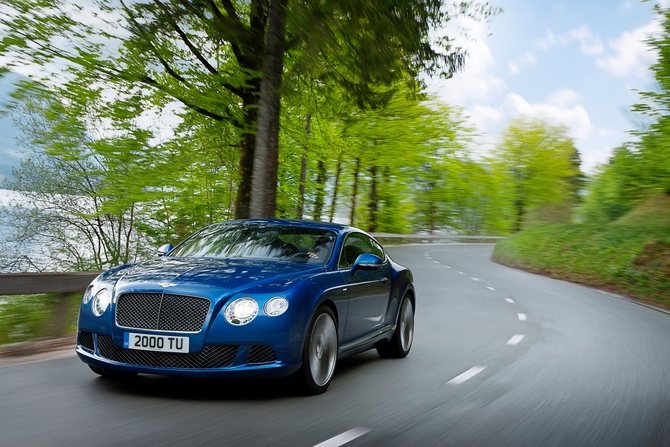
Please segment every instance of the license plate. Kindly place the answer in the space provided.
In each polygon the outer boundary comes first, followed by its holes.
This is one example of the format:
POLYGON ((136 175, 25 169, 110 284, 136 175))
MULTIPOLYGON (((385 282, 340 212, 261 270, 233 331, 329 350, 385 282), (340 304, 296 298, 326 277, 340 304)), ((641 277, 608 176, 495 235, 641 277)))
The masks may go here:
POLYGON ((185 353, 189 353, 189 337, 158 335, 154 335, 134 333, 126 333, 124 335, 124 348, 138 350, 168 352, 185 353))

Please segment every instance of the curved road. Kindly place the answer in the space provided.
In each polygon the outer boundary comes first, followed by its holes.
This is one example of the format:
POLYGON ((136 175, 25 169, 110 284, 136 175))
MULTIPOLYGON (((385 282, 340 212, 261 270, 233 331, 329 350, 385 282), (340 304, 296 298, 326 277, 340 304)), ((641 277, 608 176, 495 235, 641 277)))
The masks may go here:
POLYGON ((314 397, 292 396, 285 381, 236 381, 192 380, 147 376, 123 384, 99 378, 75 357, 0 368, 0 446, 67 446, 72 445, 179 446, 437 446, 670 446, 670 315, 598 291, 505 268, 489 261, 493 245, 480 245, 434 245, 391 247, 391 257, 413 269, 418 298, 414 346, 408 358, 401 360, 383 360, 372 351, 341 361, 328 393, 314 397))

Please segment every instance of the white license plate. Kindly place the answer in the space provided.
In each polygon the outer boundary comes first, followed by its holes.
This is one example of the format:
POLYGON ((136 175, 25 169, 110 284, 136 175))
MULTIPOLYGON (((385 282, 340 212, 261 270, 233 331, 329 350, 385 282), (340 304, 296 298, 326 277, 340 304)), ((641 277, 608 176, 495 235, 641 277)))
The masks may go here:
POLYGON ((166 352, 189 353, 189 337, 143 334, 126 332, 124 335, 124 348, 137 350, 156 351, 166 352))

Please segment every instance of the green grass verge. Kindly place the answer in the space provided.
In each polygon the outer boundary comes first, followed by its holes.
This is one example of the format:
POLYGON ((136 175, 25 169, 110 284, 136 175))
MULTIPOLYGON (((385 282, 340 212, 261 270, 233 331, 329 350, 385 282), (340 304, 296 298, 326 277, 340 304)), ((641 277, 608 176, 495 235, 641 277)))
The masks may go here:
POLYGON ((81 302, 82 294, 69 294, 62 308, 59 305, 59 294, 24 295, 12 296, 0 296, 0 346, 8 344, 21 342, 39 338, 73 334, 76 330, 77 313, 81 302), (62 327, 58 328, 61 314, 63 318, 62 327))
POLYGON ((561 279, 593 286, 651 302, 670 308, 670 227, 659 226, 597 225, 570 224, 537 227, 526 230, 498 243, 492 256, 495 262, 561 279))

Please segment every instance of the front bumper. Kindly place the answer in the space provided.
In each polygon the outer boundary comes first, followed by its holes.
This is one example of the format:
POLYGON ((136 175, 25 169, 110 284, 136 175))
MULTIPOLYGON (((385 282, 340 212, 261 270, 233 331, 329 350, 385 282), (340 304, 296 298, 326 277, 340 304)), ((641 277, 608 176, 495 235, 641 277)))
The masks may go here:
POLYGON ((148 374, 199 377, 242 378, 282 378, 295 372, 301 367, 301 361, 284 361, 281 357, 286 350, 281 347, 259 344, 206 344, 201 351, 185 354, 132 350, 118 346, 109 335, 83 331, 78 334, 76 353, 83 362, 92 366, 112 370, 148 374))

